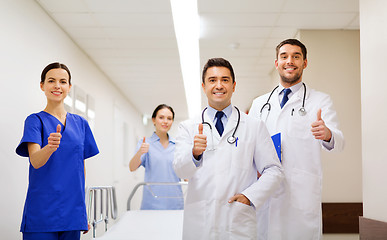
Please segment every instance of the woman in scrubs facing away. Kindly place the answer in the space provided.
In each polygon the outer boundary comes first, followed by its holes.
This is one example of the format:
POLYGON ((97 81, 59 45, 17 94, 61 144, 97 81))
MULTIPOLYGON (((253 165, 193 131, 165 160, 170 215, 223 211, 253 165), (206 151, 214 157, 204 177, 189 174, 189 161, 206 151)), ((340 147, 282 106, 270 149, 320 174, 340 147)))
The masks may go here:
POLYGON ((69 69, 63 64, 55 62, 45 67, 41 75, 40 89, 45 93, 47 100, 46 108, 40 112, 29 115, 25 121, 24 132, 21 141, 16 150, 17 154, 24 157, 29 157, 30 164, 29 169, 29 184, 23 214, 21 228, 24 240, 73 240, 80 239, 80 231, 88 232, 88 226, 85 202, 85 171, 84 160, 99 153, 95 140, 87 121, 80 116, 66 112, 64 105, 64 100, 71 88, 71 75, 69 69))
MULTIPOLYGON (((135 171, 141 164, 145 169, 145 173, 144 182, 179 182, 179 179, 176 175, 172 167, 173 157, 174 159, 175 141, 168 133, 174 120, 174 111, 169 105, 162 104, 157 106, 152 115, 152 120, 156 130, 150 138, 144 138, 138 142, 136 149, 136 153, 131 160, 129 165, 130 171, 135 171)), ((144 187, 141 208, 143 210, 178 210, 183 209, 184 201, 181 186, 178 185, 174 186, 152 185, 144 187)))

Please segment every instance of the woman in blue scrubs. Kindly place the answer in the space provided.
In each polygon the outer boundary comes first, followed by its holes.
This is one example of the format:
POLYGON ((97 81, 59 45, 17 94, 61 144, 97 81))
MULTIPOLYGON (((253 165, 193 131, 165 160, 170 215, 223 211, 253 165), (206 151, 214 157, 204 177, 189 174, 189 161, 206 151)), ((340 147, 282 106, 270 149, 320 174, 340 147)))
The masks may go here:
MULTIPOLYGON (((142 165, 145 169, 145 173, 144 182, 180 182, 172 167, 173 157, 174 159, 175 142, 168 134, 174 119, 174 111, 169 105, 162 104, 157 106, 152 115, 152 120, 156 130, 150 138, 144 138, 138 142, 136 149, 137 152, 131 160, 129 165, 130 171, 134 171, 142 165)), ((172 186, 152 185, 144 187, 141 208, 143 210, 178 210, 183 209, 184 201, 181 187, 180 185, 172 186)))
POLYGON ((29 169, 29 184, 23 214, 21 228, 24 240, 70 240, 80 239, 80 231, 88 232, 87 216, 85 204, 85 169, 84 160, 99 153, 95 140, 87 121, 80 116, 66 112, 64 105, 64 100, 71 88, 71 75, 69 70, 64 64, 52 63, 42 70, 40 88, 45 93, 47 100, 46 108, 40 112, 29 115, 25 121, 24 132, 21 141, 16 150, 17 154, 24 157, 29 157, 30 164, 29 169))

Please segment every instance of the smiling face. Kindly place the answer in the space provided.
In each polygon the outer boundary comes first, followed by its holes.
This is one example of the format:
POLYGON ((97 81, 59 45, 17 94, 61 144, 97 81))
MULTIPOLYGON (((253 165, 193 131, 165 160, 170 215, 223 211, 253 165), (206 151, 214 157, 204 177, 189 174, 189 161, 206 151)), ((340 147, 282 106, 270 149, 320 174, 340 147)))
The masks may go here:
POLYGON ((275 61, 275 66, 279 73, 281 80, 282 85, 287 88, 292 86, 302 81, 303 68, 304 70, 307 65, 307 61, 304 57, 302 53, 301 49, 298 45, 285 44, 279 49, 277 58, 275 61))
POLYGON ((232 95, 235 90, 236 82, 233 81, 231 74, 229 69, 225 67, 209 67, 206 72, 204 79, 204 83, 202 83, 202 87, 204 92, 207 96, 209 106, 219 111, 223 110, 225 108, 231 104, 231 99, 232 95))
POLYGON ((156 132, 159 133, 167 133, 170 129, 172 125, 173 121, 173 113, 167 108, 163 108, 159 110, 158 111, 155 118, 152 118, 153 123, 156 129, 156 132))
POLYGON ((69 75, 66 70, 60 68, 56 68, 48 71, 45 78, 44 82, 39 84, 43 92, 44 91, 48 101, 59 102, 63 102, 63 101, 68 94, 71 88, 71 86, 69 82, 69 75))

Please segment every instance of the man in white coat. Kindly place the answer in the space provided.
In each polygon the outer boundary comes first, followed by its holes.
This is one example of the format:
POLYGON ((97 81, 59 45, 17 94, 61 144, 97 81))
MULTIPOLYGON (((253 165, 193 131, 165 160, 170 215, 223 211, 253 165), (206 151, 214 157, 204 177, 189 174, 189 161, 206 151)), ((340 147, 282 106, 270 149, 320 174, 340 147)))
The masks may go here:
POLYGON ((232 239, 256 239, 256 211, 273 192, 278 188, 283 177, 282 169, 268 131, 263 123, 247 115, 231 105, 231 98, 236 86, 234 74, 231 64, 223 58, 209 59, 203 70, 202 81, 202 88, 208 99, 208 107, 204 109, 201 116, 182 122, 179 126, 179 133, 176 140, 175 157, 173 165, 175 172, 180 178, 189 179, 184 212, 183 239, 219 239, 223 240, 232 239), (257 170, 263 174, 257 182, 257 170))
POLYGON ((296 39, 287 39, 279 44, 276 49, 276 55, 275 66, 280 76, 280 84, 271 92, 259 97, 253 101, 249 114, 264 121, 271 136, 281 132, 282 164, 286 178, 282 183, 280 188, 258 212, 258 239, 281 240, 312 240, 321 239, 322 235, 321 194, 322 190, 322 170, 320 156, 322 148, 329 151, 341 151, 344 143, 343 133, 338 129, 338 123, 336 113, 333 108, 333 103, 327 94, 308 88, 302 81, 303 70, 307 67, 307 55, 306 46, 296 39))

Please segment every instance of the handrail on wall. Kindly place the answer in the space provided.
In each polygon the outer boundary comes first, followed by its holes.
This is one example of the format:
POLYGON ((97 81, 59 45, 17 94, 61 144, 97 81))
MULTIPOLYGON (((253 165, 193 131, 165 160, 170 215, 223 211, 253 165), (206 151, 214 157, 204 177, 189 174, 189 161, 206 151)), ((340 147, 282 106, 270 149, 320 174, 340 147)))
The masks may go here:
MULTIPOLYGON (((129 211, 131 207, 131 201, 135 194, 138 188, 142 186, 160 185, 186 185, 189 183, 185 181, 181 181, 179 182, 141 182, 136 185, 133 189, 129 197, 128 196, 127 205, 127 211, 129 211)), ((159 196, 153 196, 157 198, 159 196)))
POLYGON ((97 224, 103 221, 105 222, 105 232, 107 231, 107 227, 109 219, 109 208, 110 210, 112 219, 117 219, 117 207, 115 189, 113 186, 93 186, 91 187, 87 187, 86 194, 86 202, 88 218, 88 223, 92 224, 93 230, 93 239, 95 238, 96 232, 97 224), (97 204, 97 196, 100 196, 99 204, 97 204), (99 205, 99 210, 97 215, 97 209, 99 205), (93 206, 93 213, 90 211, 93 206), (104 208, 104 198, 106 204, 104 208), (98 216, 99 213, 99 218, 98 216))

